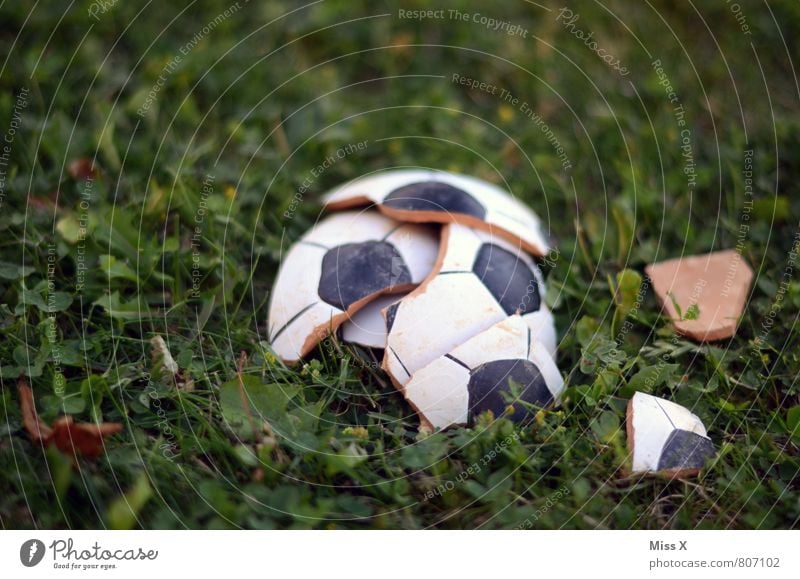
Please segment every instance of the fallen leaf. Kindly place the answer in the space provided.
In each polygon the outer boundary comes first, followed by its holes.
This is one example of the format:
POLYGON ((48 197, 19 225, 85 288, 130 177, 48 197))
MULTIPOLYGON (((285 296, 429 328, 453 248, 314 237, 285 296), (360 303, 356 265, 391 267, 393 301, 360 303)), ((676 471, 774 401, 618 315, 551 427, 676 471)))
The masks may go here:
POLYGON ((51 193, 49 197, 38 196, 30 194, 28 198, 28 206, 33 209, 44 211, 51 211, 54 209, 55 205, 54 199, 58 198, 59 192, 56 190, 51 193))
POLYGON ((67 170, 69 175, 76 180, 89 180, 95 177, 95 169, 92 161, 87 158, 80 158, 70 161, 67 170))
POLYGON ((90 459, 97 458, 103 451, 103 438, 123 431, 120 423, 77 423, 69 416, 63 416, 56 420, 51 427, 41 421, 36 411, 32 390, 25 379, 21 377, 18 383, 18 389, 20 396, 20 404, 24 425, 26 430, 33 441, 42 443, 47 446, 54 443, 59 450, 66 454, 74 456, 79 454, 90 459))
POLYGON ((77 423, 69 416, 65 416, 56 420, 53 425, 51 441, 55 444, 58 449, 67 454, 80 454, 90 459, 94 459, 101 455, 104 449, 103 438, 118 433, 122 430, 122 425, 118 423, 102 423, 98 424, 88 423, 77 423))
POLYGON ((36 442, 41 441, 46 441, 51 437, 52 433, 51 428, 42 422, 39 418, 36 410, 32 391, 25 379, 21 377, 18 383, 18 389, 20 396, 20 403, 24 426, 32 440, 36 442))
POLYGON ((189 372, 185 370, 181 370, 175 377, 175 381, 178 389, 184 392, 193 392, 195 389, 194 381, 189 372))

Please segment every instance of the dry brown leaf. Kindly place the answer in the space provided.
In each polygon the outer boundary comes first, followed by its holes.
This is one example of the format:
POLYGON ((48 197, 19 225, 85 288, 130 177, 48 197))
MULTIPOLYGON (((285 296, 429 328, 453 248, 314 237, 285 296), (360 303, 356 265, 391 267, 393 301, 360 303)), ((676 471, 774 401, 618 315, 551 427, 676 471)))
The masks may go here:
POLYGON ((120 423, 77 423, 69 416, 63 416, 57 419, 51 427, 41 421, 37 414, 32 390, 22 376, 18 383, 18 389, 20 396, 20 405, 25 428, 32 440, 47 445, 54 443, 60 451, 75 456, 79 454, 90 459, 97 458, 103 451, 103 438, 121 432, 123 428, 120 423))
POLYGON ((67 454, 80 454, 90 459, 96 458, 103 452, 104 446, 103 441, 104 437, 119 433, 122 429, 122 425, 118 423, 102 423, 98 424, 88 423, 77 423, 69 416, 63 416, 54 422, 51 440, 59 450, 67 454))
POLYGON ((85 158, 72 159, 68 165, 67 170, 68 174, 75 180, 89 180, 95 177, 95 168, 91 159, 85 158))
POLYGON ((35 406, 32 390, 28 385, 25 379, 21 377, 18 382, 18 389, 20 397, 20 403, 24 426, 32 440, 36 442, 41 441, 47 441, 52 434, 52 430, 39 419, 35 406))
POLYGON ((187 370, 181 370, 175 377, 175 382, 178 389, 184 392, 194 392, 195 388, 194 382, 191 376, 187 370))

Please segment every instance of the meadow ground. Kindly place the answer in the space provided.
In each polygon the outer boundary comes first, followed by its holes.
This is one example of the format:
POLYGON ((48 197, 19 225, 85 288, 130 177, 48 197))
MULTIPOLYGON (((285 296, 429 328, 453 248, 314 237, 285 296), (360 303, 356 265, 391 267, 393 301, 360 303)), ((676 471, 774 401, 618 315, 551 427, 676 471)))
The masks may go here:
POLYGON ((245 2, 97 2, 0 3, 0 384, 0 526, 7 528, 752 528, 797 528, 800 515, 799 267, 796 261, 800 207, 800 93, 795 66, 800 58, 800 3, 746 1, 553 3, 448 1, 427 14, 424 2, 245 2), (266 304, 283 251, 318 218, 320 194, 336 184, 382 167, 430 166, 475 175, 507 186, 541 215, 559 249, 542 262, 559 332, 558 362, 568 386, 561 408, 540 412, 531 427, 484 415, 475 425, 420 437, 416 416, 365 353, 330 340, 303 366, 288 370, 276 360, 265 340, 266 304), (757 274, 738 333, 730 340, 702 346, 673 335, 645 281, 643 267, 654 260, 735 247, 757 274), (629 476, 624 423, 625 402, 636 391, 647 391, 686 405, 703 419, 719 453, 695 480, 677 481, 629 476), (77 459, 33 441, 25 432, 17 386, 20 375, 30 384, 44 423, 63 415, 123 424, 97 460, 77 459), (181 371, 175 380, 152 353, 154 336, 161 336, 181 371))

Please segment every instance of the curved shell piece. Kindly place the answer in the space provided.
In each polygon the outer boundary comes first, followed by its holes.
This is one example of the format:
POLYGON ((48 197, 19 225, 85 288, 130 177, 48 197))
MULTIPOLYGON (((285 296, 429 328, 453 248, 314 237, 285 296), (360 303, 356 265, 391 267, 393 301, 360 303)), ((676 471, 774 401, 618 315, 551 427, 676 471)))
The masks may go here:
POLYGON ((378 297, 350 317, 340 328, 340 334, 343 341, 371 348, 385 349, 386 345, 387 333, 386 321, 381 311, 399 301, 406 294, 392 294, 378 297))
POLYGON ((296 362, 314 348, 317 343, 353 314, 380 295, 408 291, 423 281, 431 271, 437 256, 439 240, 435 229, 415 224, 397 222, 375 211, 352 211, 333 214, 321 221, 289 250, 281 265, 273 290, 269 310, 269 340, 276 354, 287 364, 296 362))
POLYGON ((327 195, 324 201, 328 209, 341 209, 365 205, 375 204, 382 213, 399 220, 417 222, 458 223, 493 233, 516 245, 520 244, 533 255, 544 256, 549 250, 539 217, 528 207, 506 191, 495 185, 477 178, 440 171, 412 169, 400 169, 377 173, 349 182, 327 195))
POLYGON ((637 392, 629 402, 627 413, 627 426, 628 446, 632 453, 632 469, 634 473, 645 472, 658 473, 678 477, 696 475, 709 458, 713 457, 715 453, 713 445, 707 434, 705 427, 698 417, 682 406, 669 401, 646 394, 637 392))
POLYGON ((551 356, 544 346, 532 336, 531 330, 518 314, 496 324, 414 373, 403 389, 405 397, 418 413, 423 424, 431 428, 445 428, 452 425, 467 423, 481 413, 490 409, 498 417, 511 405, 514 411, 508 417, 519 422, 530 416, 525 403, 545 408, 557 400, 563 388, 563 380, 551 356))
POLYGON ((652 281, 656 296, 678 332, 695 341, 704 342, 728 339, 734 335, 747 303, 754 274, 747 262, 737 250, 724 250, 703 255, 685 256, 649 265, 644 269, 652 281), (695 308, 695 315, 690 319, 682 315, 691 308, 695 308))
POLYGON ((402 387, 415 372, 507 317, 518 313, 531 329, 534 337, 551 355, 555 352, 556 336, 553 317, 543 301, 545 290, 540 271, 531 258, 518 248, 488 233, 457 224, 444 226, 439 257, 435 271, 420 287, 384 311, 387 320, 388 334, 383 366, 397 387, 402 387))

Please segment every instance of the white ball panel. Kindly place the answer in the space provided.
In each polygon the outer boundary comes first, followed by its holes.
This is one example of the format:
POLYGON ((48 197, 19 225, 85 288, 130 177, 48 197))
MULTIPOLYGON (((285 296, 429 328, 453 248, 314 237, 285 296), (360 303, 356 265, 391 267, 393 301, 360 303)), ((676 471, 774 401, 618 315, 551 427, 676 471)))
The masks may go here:
POLYGON ((509 317, 478 333, 459 346, 416 371, 403 388, 406 397, 419 411, 423 418, 437 428, 466 423, 469 418, 469 384, 472 371, 485 364, 501 360, 528 360, 538 367, 556 405, 564 386, 562 377, 550 355, 541 343, 528 342, 528 327, 519 315, 509 317))
POLYGON ((491 361, 501 359, 525 359, 527 355, 528 328, 519 316, 511 316, 476 335, 454 349, 449 354, 463 362, 472 369, 491 361))
POLYGON ((394 229, 400 225, 400 223, 373 210, 364 211, 348 211, 333 213, 317 223, 311 230, 302 237, 302 241, 322 245, 330 249, 336 246, 348 243, 355 243, 373 240, 381 240, 394 229))
POLYGON ((444 356, 435 360, 414 374, 413 378, 405 385, 403 391, 406 398, 434 428, 444 428, 453 424, 465 423, 468 418, 468 410, 469 398, 468 387, 470 376, 469 370, 444 356))
POLYGON ((409 270, 413 283, 419 284, 430 274, 436 263, 439 254, 440 232, 435 227, 431 226, 412 224, 403 224, 393 231, 386 239, 398 250, 409 270))
POLYGON ((324 197, 326 204, 345 202, 349 200, 367 199, 372 202, 379 204, 394 190, 413 183, 433 181, 447 184, 465 191, 485 208, 486 213, 483 221, 489 226, 494 226, 521 240, 539 254, 545 255, 549 248, 538 217, 530 208, 503 189, 491 183, 473 177, 440 171, 408 169, 401 169, 382 172, 352 181, 335 190, 324 197))
POLYGON ((441 272, 471 271, 479 248, 483 245, 485 236, 480 231, 454 223, 444 226, 442 233, 442 244, 446 244, 446 253, 442 263, 441 272))
POLYGON ((382 313, 383 309, 397 302, 404 294, 380 296, 350 317, 341 327, 342 339, 346 342, 374 348, 385 348, 387 335, 385 318, 382 313))
MULTIPOLYGON (((334 315, 343 313, 341 311, 319 301, 317 304, 306 310, 289 324, 275 337, 271 341, 271 346, 279 358, 288 364, 295 363, 299 361, 308 341, 314 336, 312 342, 316 343, 320 338, 316 331, 321 325, 324 329, 329 326, 334 315)), ((282 326, 278 326, 276 331, 282 326)))
POLYGON ((508 192, 491 183, 469 176, 438 172, 435 179, 466 191, 482 204, 486 209, 485 221, 507 231, 516 237, 537 248, 541 255, 545 255, 549 250, 548 244, 542 231, 539 218, 530 208, 508 192))
MULTIPOLYGON (((269 310, 269 337, 278 356, 287 363, 294 363, 330 329, 335 329, 342 317, 343 310, 323 301, 319 293, 323 259, 328 251, 344 244, 386 240, 395 247, 409 271, 412 283, 418 284, 430 274, 437 258, 439 241, 435 229, 428 226, 399 223, 373 210, 340 212, 325 218, 290 249, 282 263, 273 289, 269 310)), ((350 314, 367 303, 359 303, 349 306, 350 314)))
POLYGON ((548 389, 553 396, 555 405, 558 405, 559 399, 564 387, 563 379, 559 370, 552 356, 542 343, 533 341, 528 359, 535 364, 539 369, 546 382, 548 389))
POLYGON ((554 319, 550 310, 542 303, 540 310, 522 316, 523 320, 531 330, 533 341, 542 344, 551 357, 555 357, 557 342, 557 338, 554 319))
POLYGON ((658 402, 676 428, 693 432, 702 436, 707 437, 707 432, 705 427, 699 418, 694 414, 684 407, 668 400, 656 398, 658 402))
POLYGON ((310 245, 296 244, 288 252, 282 262, 280 270, 272 292, 269 309, 269 339, 276 355, 287 363, 293 363, 299 360, 306 341, 318 325, 326 322, 334 315, 341 313, 339 309, 322 302, 317 292, 320 279, 322 259, 326 252, 324 248, 310 245))
POLYGON ((634 452, 632 466, 633 472, 650 471, 657 471, 661 451, 670 434, 674 429, 655 397, 637 392, 633 399, 633 410, 634 452))

